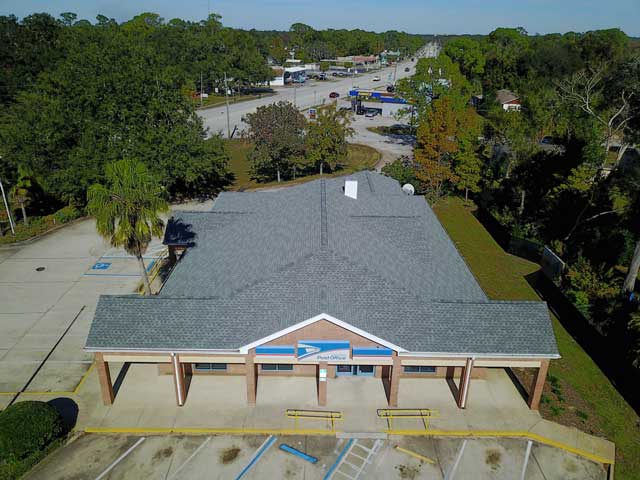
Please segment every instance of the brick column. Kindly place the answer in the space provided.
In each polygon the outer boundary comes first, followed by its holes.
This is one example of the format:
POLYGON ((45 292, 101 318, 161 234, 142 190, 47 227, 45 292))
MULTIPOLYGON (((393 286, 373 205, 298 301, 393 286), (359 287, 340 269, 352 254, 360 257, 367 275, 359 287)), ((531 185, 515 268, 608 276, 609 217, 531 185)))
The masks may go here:
POLYGON ((465 366, 461 374, 458 402, 458 406, 462 409, 466 408, 472 370, 473 369, 474 359, 472 358, 467 358, 465 366))
POLYGON ((255 406, 256 402, 257 382, 257 378, 255 360, 255 353, 251 352, 245 357, 246 380, 247 390, 247 404, 250 406, 255 406))
POLYGON ((173 374, 174 386, 176 394, 176 401, 178 406, 183 406, 185 402, 186 398, 185 378, 183 366, 180 362, 178 354, 171 353, 171 359, 173 374))
POLYGON ((393 359, 393 365, 391 369, 391 373, 388 402, 390 407, 397 407, 398 405, 399 384, 400 378, 402 371, 401 361, 400 356, 396 355, 392 357, 393 359))
POLYGON ((549 359, 545 359, 541 361, 540 367, 537 370, 532 382, 531 386, 529 390, 529 395, 528 404, 530 409, 534 410, 538 410, 540 401, 548 370, 549 364, 549 359))
POLYGON ((96 353, 95 356, 96 370, 97 370, 103 404, 107 406, 113 404, 114 396, 113 386, 111 380, 110 371, 108 363, 104 361, 104 357, 102 353, 96 353))
POLYGON ((327 362, 319 362, 317 369, 317 382, 318 404, 320 406, 326 406, 327 388, 328 377, 321 378, 320 375, 320 370, 323 369, 327 372, 327 377, 328 375, 328 366, 327 362))

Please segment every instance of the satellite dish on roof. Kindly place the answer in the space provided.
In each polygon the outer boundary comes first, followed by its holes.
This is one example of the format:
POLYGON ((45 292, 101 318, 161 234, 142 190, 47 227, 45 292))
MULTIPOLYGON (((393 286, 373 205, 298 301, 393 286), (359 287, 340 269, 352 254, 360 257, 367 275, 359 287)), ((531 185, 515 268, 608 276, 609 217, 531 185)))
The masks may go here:
POLYGON ((410 195, 410 196, 415 194, 415 190, 414 186, 408 183, 402 186, 402 190, 405 194, 410 195))

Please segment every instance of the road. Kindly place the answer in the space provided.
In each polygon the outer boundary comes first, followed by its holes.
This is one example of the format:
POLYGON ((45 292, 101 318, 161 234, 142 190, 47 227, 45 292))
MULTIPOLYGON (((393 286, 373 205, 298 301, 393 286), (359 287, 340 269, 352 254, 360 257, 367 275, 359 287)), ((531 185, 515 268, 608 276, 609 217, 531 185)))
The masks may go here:
MULTIPOLYGON (((230 128, 232 132, 236 125, 239 131, 243 130, 247 125, 241 120, 246 114, 254 112, 257 107, 270 104, 284 100, 296 104, 299 108, 304 109, 317 105, 328 102, 330 93, 335 91, 339 93, 341 97, 346 96, 353 85, 364 88, 384 87, 389 81, 389 74, 393 80, 395 67, 388 67, 381 70, 361 75, 354 78, 348 77, 335 80, 333 76, 328 81, 310 81, 303 85, 295 87, 290 86, 275 88, 276 95, 230 105, 230 128), (373 81, 374 76, 379 76, 381 81, 373 81)), ((197 111, 204 121, 204 126, 209 128, 209 134, 222 133, 223 136, 227 137, 227 125, 226 110, 224 106, 197 111)), ((407 61, 397 64, 397 80, 414 74, 415 62, 407 61), (410 71, 404 72, 408 66, 410 71)))

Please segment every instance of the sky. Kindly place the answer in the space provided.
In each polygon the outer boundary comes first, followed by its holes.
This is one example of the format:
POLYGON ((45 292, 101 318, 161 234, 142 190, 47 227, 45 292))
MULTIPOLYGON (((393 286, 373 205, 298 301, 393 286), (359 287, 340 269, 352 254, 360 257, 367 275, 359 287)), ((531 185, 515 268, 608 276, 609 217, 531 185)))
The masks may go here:
POLYGON ((99 13, 123 22, 139 13, 147 11, 158 13, 166 19, 179 18, 190 20, 205 19, 209 11, 221 14, 225 26, 244 28, 287 30, 293 22, 307 23, 317 29, 334 28, 360 28, 373 31, 400 30, 412 33, 437 34, 488 33, 498 27, 524 27, 530 34, 581 31, 618 27, 631 36, 640 36, 640 0, 358 0, 95 0, 0 0, 0 15, 14 14, 20 18, 35 12, 48 12, 55 16, 62 12, 71 11, 92 22, 99 13))

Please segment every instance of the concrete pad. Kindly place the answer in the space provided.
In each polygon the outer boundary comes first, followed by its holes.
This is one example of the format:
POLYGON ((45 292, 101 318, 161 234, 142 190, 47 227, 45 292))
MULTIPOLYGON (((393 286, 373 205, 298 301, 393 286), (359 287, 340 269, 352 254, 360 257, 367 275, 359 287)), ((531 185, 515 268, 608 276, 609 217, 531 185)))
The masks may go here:
POLYGON ((67 293, 73 284, 68 282, 63 282, 59 283, 34 283, 24 284, 16 283, 2 284, 2 288, 0 288, 0 312, 7 314, 38 313, 44 313, 55 305, 65 293, 67 293))
POLYGON ((16 392, 21 389, 32 375, 35 369, 33 364, 18 363, 12 364, 4 361, 0 363, 0 392, 16 392))
POLYGON ((89 363, 93 362, 94 354, 83 351, 84 346, 86 342, 86 334, 74 335, 67 334, 59 343, 49 359, 50 362, 61 362, 65 361, 76 362, 81 361, 89 363))
POLYGON ((483 439, 482 442, 468 441, 462 457, 457 468, 455 477, 460 479, 471 478, 475 480, 512 479, 519 478, 525 453, 526 442, 514 439, 483 439))
POLYGON ((0 336, 0 348, 7 349, 13 347, 17 341, 31 329, 43 316, 41 313, 36 313, 12 314, 0 313, 0 332, 3 332, 0 336))
POLYGON ((138 438, 125 436, 99 436, 83 435, 69 443, 64 447, 55 451, 28 473, 24 478, 31 480, 54 480, 61 479, 92 480, 98 477, 104 469, 114 461, 136 442, 138 438))
POLYGON ((7 278, 16 283, 44 283, 67 282, 73 282, 89 268, 94 262, 93 258, 85 259, 77 259, 71 262, 67 259, 51 258, 39 259, 41 258, 24 258, 14 257, 3 262, 2 266, 3 272, 7 272, 7 278), (38 268, 45 268, 41 271, 36 270, 38 268))
POLYGON ((546 480, 606 480, 606 471, 603 466, 589 461, 558 449, 544 445, 534 444, 532 451, 532 456, 541 469, 546 480))
POLYGON ((27 391, 47 391, 62 392, 73 391, 90 366, 90 363, 49 363, 47 362, 38 373, 30 385, 27 391))
MULTIPOLYGON (((254 437, 212 437, 193 459, 183 467, 178 476, 168 478, 195 478, 222 479, 236 478, 266 438, 266 436, 256 436, 254 437)), ((257 473, 264 464, 261 459, 248 474, 242 478, 270 478, 264 476, 259 477, 251 476, 257 473)), ((206 437, 199 437, 203 443, 206 437)), ((270 450, 278 448, 274 444, 270 450)), ((283 478, 282 476, 270 477, 273 478, 283 478)))

